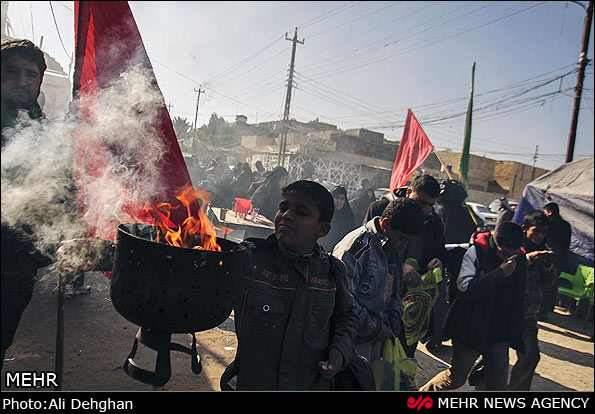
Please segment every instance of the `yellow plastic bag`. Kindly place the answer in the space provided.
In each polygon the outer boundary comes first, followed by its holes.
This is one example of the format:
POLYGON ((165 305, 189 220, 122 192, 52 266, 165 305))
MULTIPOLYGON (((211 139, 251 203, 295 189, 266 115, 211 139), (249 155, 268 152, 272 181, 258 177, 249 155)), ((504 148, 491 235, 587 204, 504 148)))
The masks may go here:
POLYGON ((418 391, 417 383, 415 378, 418 365, 416 360, 407 356, 398 338, 396 337, 394 350, 396 363, 399 371, 399 391, 418 391))
POLYGON ((395 358, 394 341, 393 339, 387 339, 384 344, 382 357, 378 360, 374 360, 370 363, 373 374, 376 387, 376 391, 398 391, 399 382, 395 381, 397 377, 396 372, 395 358))
POLYGON ((442 279, 442 273, 440 268, 436 268, 427 272, 421 276, 421 285, 414 287, 410 287, 402 299, 403 307, 403 315, 402 319, 407 345, 411 345, 415 343, 426 336, 428 329, 433 306, 439 296, 438 291, 438 284, 442 279))
POLYGON ((398 338, 394 338, 385 340, 382 357, 378 360, 371 361, 371 367, 373 374, 377 391, 413 391, 417 390, 417 384, 415 378, 417 367, 417 363, 413 358, 408 358, 398 338))

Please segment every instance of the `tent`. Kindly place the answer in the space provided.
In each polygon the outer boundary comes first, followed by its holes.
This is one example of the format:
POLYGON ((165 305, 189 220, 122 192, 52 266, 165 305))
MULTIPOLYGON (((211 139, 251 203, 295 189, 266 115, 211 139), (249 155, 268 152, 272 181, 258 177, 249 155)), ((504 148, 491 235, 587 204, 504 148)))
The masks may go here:
POLYGON ((594 157, 567 163, 539 177, 526 185, 523 191, 522 198, 513 219, 514 222, 521 224, 526 213, 532 209, 540 209, 549 202, 554 202, 559 205, 561 217, 571 225, 572 233, 570 248, 570 262, 572 269, 579 263, 593 266, 594 252, 594 157))

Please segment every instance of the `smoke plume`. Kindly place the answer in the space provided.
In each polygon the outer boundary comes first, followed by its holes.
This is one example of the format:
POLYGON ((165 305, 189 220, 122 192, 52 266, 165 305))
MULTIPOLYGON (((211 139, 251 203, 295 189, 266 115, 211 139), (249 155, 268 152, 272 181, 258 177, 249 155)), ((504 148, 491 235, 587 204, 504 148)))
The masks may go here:
POLYGON ((150 70, 138 65, 122 74, 111 86, 100 91, 97 96, 85 98, 78 103, 80 108, 87 108, 90 122, 85 122, 71 113, 62 121, 32 121, 23 113, 14 129, 4 132, 9 141, 1 151, 1 216, 4 224, 28 234, 39 251, 53 258, 61 241, 88 235, 88 228, 94 228, 96 237, 109 237, 114 235, 118 223, 138 221, 131 212, 148 201, 163 194, 165 189, 159 172, 163 154, 163 143, 156 126, 160 109, 164 107, 163 99, 150 70), (83 198, 78 200, 77 182, 75 178, 75 155, 74 140, 84 136, 85 166, 92 172, 85 179, 83 198), (79 200, 87 206, 84 215, 76 214, 79 200))

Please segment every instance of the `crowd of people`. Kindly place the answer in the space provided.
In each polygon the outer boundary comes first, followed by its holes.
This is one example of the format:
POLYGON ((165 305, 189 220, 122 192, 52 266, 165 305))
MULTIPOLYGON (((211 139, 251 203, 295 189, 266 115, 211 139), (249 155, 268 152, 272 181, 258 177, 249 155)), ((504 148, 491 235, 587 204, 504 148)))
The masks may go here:
MULTIPOLYGON (((462 215, 462 191, 451 181, 440 183, 427 173, 414 177, 404 193, 395 193, 394 200, 376 200, 368 180, 362 180, 360 189, 349 195, 343 184, 328 189, 316 181, 314 165, 306 162, 297 173, 279 166, 268 173, 258 161, 253 169, 246 163, 237 163, 232 169, 217 155, 206 168, 205 180, 198 184, 213 192, 212 204, 230 208, 234 197, 246 198, 274 223, 275 232, 265 239, 247 239, 242 243, 247 247, 251 265, 242 278, 234 304, 238 344, 236 356, 221 378, 221 390, 375 390, 370 363, 380 358, 385 340, 398 337, 408 357, 414 358, 418 343, 407 344, 404 337, 402 297, 421 283, 421 274, 439 268, 454 287, 448 304, 443 293, 435 305, 424 341, 452 340, 452 366, 420 386, 419 390, 447 390, 459 388, 481 366, 484 375, 473 383, 481 390, 529 390, 539 356, 537 319, 553 309, 558 273, 567 269, 570 230, 553 203, 527 213, 521 225, 503 217, 493 232, 470 226, 465 238, 470 244, 457 264, 446 248, 450 214, 462 215), (509 376, 508 354, 511 347, 519 355, 509 376)), ((43 116, 36 102, 45 67, 42 52, 29 41, 2 44, 2 148, 5 144, 5 132, 15 125, 18 111, 26 111, 32 120, 43 116)), ((30 300, 36 269, 45 265, 49 258, 33 256, 31 244, 2 222, 2 355, 11 344, 21 315, 30 300)))

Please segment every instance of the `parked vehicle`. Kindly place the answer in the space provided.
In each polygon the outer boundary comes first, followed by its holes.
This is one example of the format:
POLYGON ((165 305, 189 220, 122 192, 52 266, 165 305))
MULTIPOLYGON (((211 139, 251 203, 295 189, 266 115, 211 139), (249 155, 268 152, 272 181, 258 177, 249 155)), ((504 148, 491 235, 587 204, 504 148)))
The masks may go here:
POLYGON ((394 200, 395 198, 393 194, 390 190, 389 188, 378 188, 374 190, 375 197, 377 201, 383 199, 381 198, 386 198, 390 201, 394 200))
POLYGON ((396 194, 392 192, 391 192, 389 188, 379 188, 375 190, 374 191, 376 199, 377 200, 379 200, 385 198, 389 200, 390 201, 392 201, 398 197, 405 197, 408 186, 402 186, 397 189, 396 194))
POLYGON ((486 206, 484 204, 472 202, 465 202, 472 210, 476 216, 483 220, 484 224, 488 226, 492 231, 495 227, 496 222, 498 214, 494 213, 486 206))
MULTIPOLYGON (((497 214, 498 212, 500 200, 499 198, 498 198, 491 201, 488 206, 489 210, 492 212, 497 214)), ((515 210, 516 210, 519 203, 515 200, 511 199, 507 199, 508 204, 515 210)))

